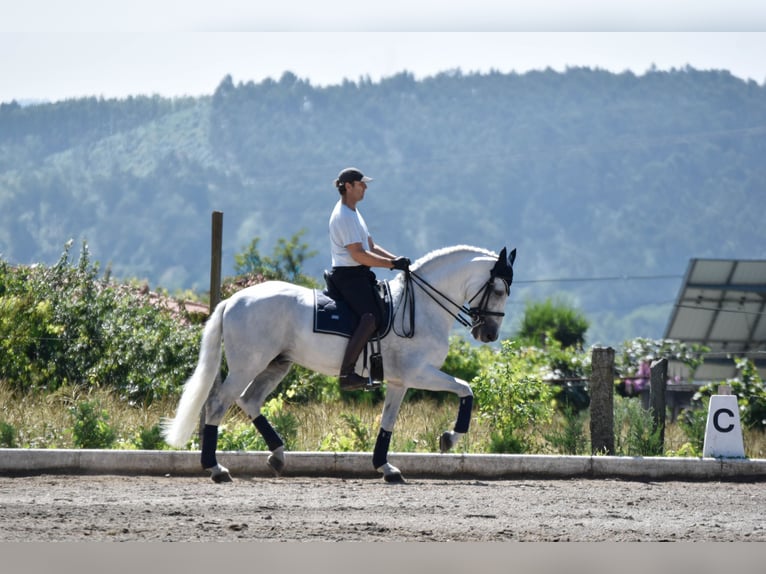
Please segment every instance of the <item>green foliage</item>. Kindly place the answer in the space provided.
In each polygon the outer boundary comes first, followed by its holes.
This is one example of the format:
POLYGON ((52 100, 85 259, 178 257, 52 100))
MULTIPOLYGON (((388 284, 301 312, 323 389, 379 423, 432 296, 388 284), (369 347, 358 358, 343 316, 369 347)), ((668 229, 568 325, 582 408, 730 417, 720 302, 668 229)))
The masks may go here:
POLYGON ((100 405, 97 401, 83 401, 70 408, 70 412, 74 419, 73 432, 73 440, 76 448, 99 449, 111 448, 117 439, 117 432, 109 425, 109 415, 100 405))
POLYGON ((300 238, 307 232, 303 228, 289 239, 279 238, 271 256, 261 255, 258 246, 261 237, 254 238, 244 251, 235 255, 235 274, 240 275, 259 275, 268 280, 281 280, 314 288, 318 286, 315 280, 303 273, 305 261, 316 255, 316 251, 309 251, 309 245, 300 238))
POLYGON ((150 401, 157 397, 176 393, 196 361, 199 335, 198 328, 185 325, 181 317, 156 307, 147 297, 128 287, 98 280, 98 265, 90 264, 88 246, 84 244, 76 267, 69 264, 70 241, 54 267, 35 266, 11 268, 6 262, 0 262, 0 376, 20 391, 44 390, 51 391, 66 385, 110 387, 132 401, 150 401))
POLYGON ((218 441, 218 449, 222 451, 261 451, 268 450, 265 442, 253 424, 240 424, 235 426, 224 425, 219 428, 218 441))
POLYGON ((492 428, 492 444, 490 448, 494 452, 531 452, 535 449, 536 427, 551 420, 555 409, 551 386, 543 381, 538 373, 546 367, 546 355, 538 349, 531 347, 522 347, 510 341, 503 341, 495 362, 484 367, 472 384, 480 417, 492 428))
POLYGON ((590 440, 585 428, 586 422, 588 418, 588 412, 579 410, 570 406, 566 406, 561 410, 561 414, 554 429, 544 434, 545 438, 555 450, 558 453, 568 455, 585 455, 590 454, 590 440))
POLYGON ((328 450, 341 452, 364 451, 369 451, 372 447, 372 434, 370 429, 358 415, 347 413, 341 413, 341 420, 346 424, 346 429, 338 429, 325 435, 320 444, 320 450, 328 450))
POLYGON ((353 439, 353 443, 356 450, 365 451, 372 449, 372 433, 370 427, 365 424, 359 416, 348 413, 342 413, 341 418, 347 425, 353 439))
POLYGON ((284 409, 281 409, 269 415, 269 419, 273 427, 279 434, 288 450, 293 449, 296 441, 299 425, 298 421, 294 414, 284 409))
POLYGON ((672 454, 676 456, 684 456, 701 457, 703 452, 707 421, 707 416, 709 409, 709 397, 705 397, 701 399, 701 408, 688 410, 685 410, 682 415, 678 420, 679 425, 687 440, 688 441, 672 454))
MULTIPOLYGON (((231 427, 224 425, 219 428, 218 445, 219 450, 228 450, 235 451, 254 450, 259 451, 268 450, 266 443, 253 424, 247 423, 243 424, 236 424, 231 427)), ((298 422, 295 416, 287 410, 285 401, 278 397, 266 402, 262 408, 262 413, 269 421, 275 430, 281 437, 287 450, 291 449, 296 441, 298 426, 298 422)))
POLYGON ((5 448, 17 448, 17 441, 18 431, 14 426, 4 421, 0 421, 0 447, 5 448))
POLYGON ((637 337, 623 342, 619 351, 615 357, 615 366, 618 376, 627 376, 635 374, 641 361, 646 358, 650 360, 665 359, 678 361, 686 365, 692 373, 704 362, 704 353, 710 349, 700 344, 688 344, 677 340, 665 339, 658 340, 641 337, 637 337))
POLYGON ((337 377, 326 376, 297 365, 293 365, 274 393, 275 396, 283 398, 286 402, 301 404, 312 402, 328 402, 340 398, 340 393, 337 377))
POLYGON ((654 423, 651 411, 643 408, 639 401, 619 397, 615 397, 614 427, 615 431, 615 454, 619 456, 656 456, 662 454, 662 443, 660 439, 661 428, 654 429, 654 423))
POLYGON ((564 302, 548 299, 542 302, 530 301, 526 303, 525 311, 517 337, 526 343, 543 347, 548 345, 550 338, 558 341, 563 348, 573 347, 580 348, 584 345, 585 337, 589 323, 583 314, 564 302))
POLYGON ((485 345, 479 346, 473 345, 463 337, 455 335, 451 335, 449 339, 449 347, 448 354, 441 368, 444 372, 468 382, 472 381, 480 372, 483 365, 489 361, 494 360, 494 354, 491 348, 485 345))
POLYGON ((588 379, 591 369, 591 354, 577 347, 564 347, 556 338, 549 338, 546 348, 538 350, 547 358, 541 364, 539 374, 545 381, 558 381, 553 389, 557 407, 563 411, 570 409, 581 411, 587 409, 590 404, 588 379))
MULTIPOLYGON (((725 383, 731 386, 732 392, 737 397, 742 425, 750 429, 758 429, 766 431, 766 385, 761 378, 755 365, 750 359, 737 358, 735 363, 739 372, 738 377, 729 380, 725 383)), ((718 384, 710 384, 700 389, 699 396, 708 398, 717 392, 718 384)))
POLYGON ((163 450, 167 448, 161 433, 161 428, 159 424, 156 424, 149 428, 143 428, 139 429, 138 436, 134 443, 137 448, 141 450, 163 450))

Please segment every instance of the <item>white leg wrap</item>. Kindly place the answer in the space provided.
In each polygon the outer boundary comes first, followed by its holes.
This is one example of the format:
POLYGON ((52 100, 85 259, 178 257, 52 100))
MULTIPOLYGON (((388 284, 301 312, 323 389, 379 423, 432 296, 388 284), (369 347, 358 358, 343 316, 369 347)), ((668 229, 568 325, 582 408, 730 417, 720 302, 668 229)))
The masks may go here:
POLYGON ((377 468, 376 470, 381 473, 385 476, 388 476, 394 474, 400 474, 400 470, 396 467, 387 462, 383 465, 377 468))
POLYGON ((225 482, 231 482, 231 477, 228 469, 220 464, 216 464, 215 466, 208 469, 211 473, 211 478, 214 482, 218 483, 225 482))

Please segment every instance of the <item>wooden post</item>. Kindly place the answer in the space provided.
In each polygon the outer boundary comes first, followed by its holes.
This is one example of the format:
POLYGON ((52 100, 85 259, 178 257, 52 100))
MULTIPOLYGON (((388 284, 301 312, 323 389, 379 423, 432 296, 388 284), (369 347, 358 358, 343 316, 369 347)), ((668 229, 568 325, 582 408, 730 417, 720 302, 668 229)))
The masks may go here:
MULTIPOLYGON (((209 308, 209 314, 212 314, 221 299, 222 238, 223 218, 223 213, 219 211, 213 211, 212 217, 210 281, 209 308)), ((202 446, 202 440, 205 421, 205 408, 203 407, 199 414, 198 437, 199 445, 202 446)), ((220 384, 220 374, 217 374, 215 384, 220 384)))
POLYGON ((667 370, 668 362, 665 358, 652 362, 651 369, 650 394, 650 407, 653 418, 653 432, 655 433, 659 430, 659 442, 657 450, 659 451, 653 454, 660 455, 664 452, 664 440, 666 416, 666 402, 667 370))
POLYGON ((222 238, 223 218, 223 213, 215 210, 212 214, 212 231, 211 254, 210 283, 210 295, 209 312, 212 313, 221 299, 222 238))
POLYGON ((592 352, 591 403, 590 407, 591 415, 590 423, 591 443, 591 450, 594 455, 599 454, 614 455, 614 365, 615 351, 610 347, 605 348, 595 347, 592 352))

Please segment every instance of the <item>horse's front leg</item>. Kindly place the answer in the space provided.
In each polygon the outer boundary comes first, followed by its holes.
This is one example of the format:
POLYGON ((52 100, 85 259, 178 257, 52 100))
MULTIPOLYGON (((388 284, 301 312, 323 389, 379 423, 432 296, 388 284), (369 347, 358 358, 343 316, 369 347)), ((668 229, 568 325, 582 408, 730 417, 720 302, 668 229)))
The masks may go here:
POLYGON ((473 399, 473 395, 471 394, 460 398, 459 409, 457 419, 453 430, 444 432, 440 437, 439 442, 440 453, 444 453, 450 451, 459 441, 462 436, 467 433, 469 429, 472 410, 473 399))
POLYGON ((387 457, 393 430, 406 390, 405 386, 395 385, 389 383, 387 387, 384 405, 381 420, 381 425, 374 449, 373 456, 373 466, 378 472, 382 473, 385 481, 391 483, 403 483, 404 480, 399 469, 389 463, 387 457))
POLYGON ((410 386, 414 388, 433 391, 447 391, 456 394, 459 398, 459 409, 456 422, 453 430, 444 432, 440 437, 439 442, 440 452, 445 453, 452 449, 459 441, 462 436, 469 431, 473 401, 473 393, 467 382, 445 373, 434 367, 421 368, 416 374, 410 386))

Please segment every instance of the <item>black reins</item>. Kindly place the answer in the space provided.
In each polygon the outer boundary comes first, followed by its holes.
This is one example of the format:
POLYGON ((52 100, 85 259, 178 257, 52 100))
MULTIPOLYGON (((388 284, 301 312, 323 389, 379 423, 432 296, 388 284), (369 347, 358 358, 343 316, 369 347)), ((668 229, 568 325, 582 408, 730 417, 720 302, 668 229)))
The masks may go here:
MULTIPOLYGON (((414 337, 414 327, 415 305, 413 283, 419 287, 435 302, 444 310, 456 319, 460 324, 469 329, 481 325, 485 317, 490 316, 504 317, 504 312, 495 312, 487 310, 493 282, 496 277, 492 272, 489 279, 467 303, 470 305, 481 293, 482 297, 478 306, 473 307, 456 303, 416 273, 408 269, 404 273, 404 291, 402 296, 401 317, 402 331, 398 332, 394 324, 394 331, 401 337, 410 338, 414 337), (405 316, 409 316, 409 324, 405 327, 405 316), (448 308, 446 304, 454 307, 455 311, 448 308), (470 321, 466 316, 470 317, 470 321)), ((510 290, 510 285, 503 279, 507 294, 510 290)))

